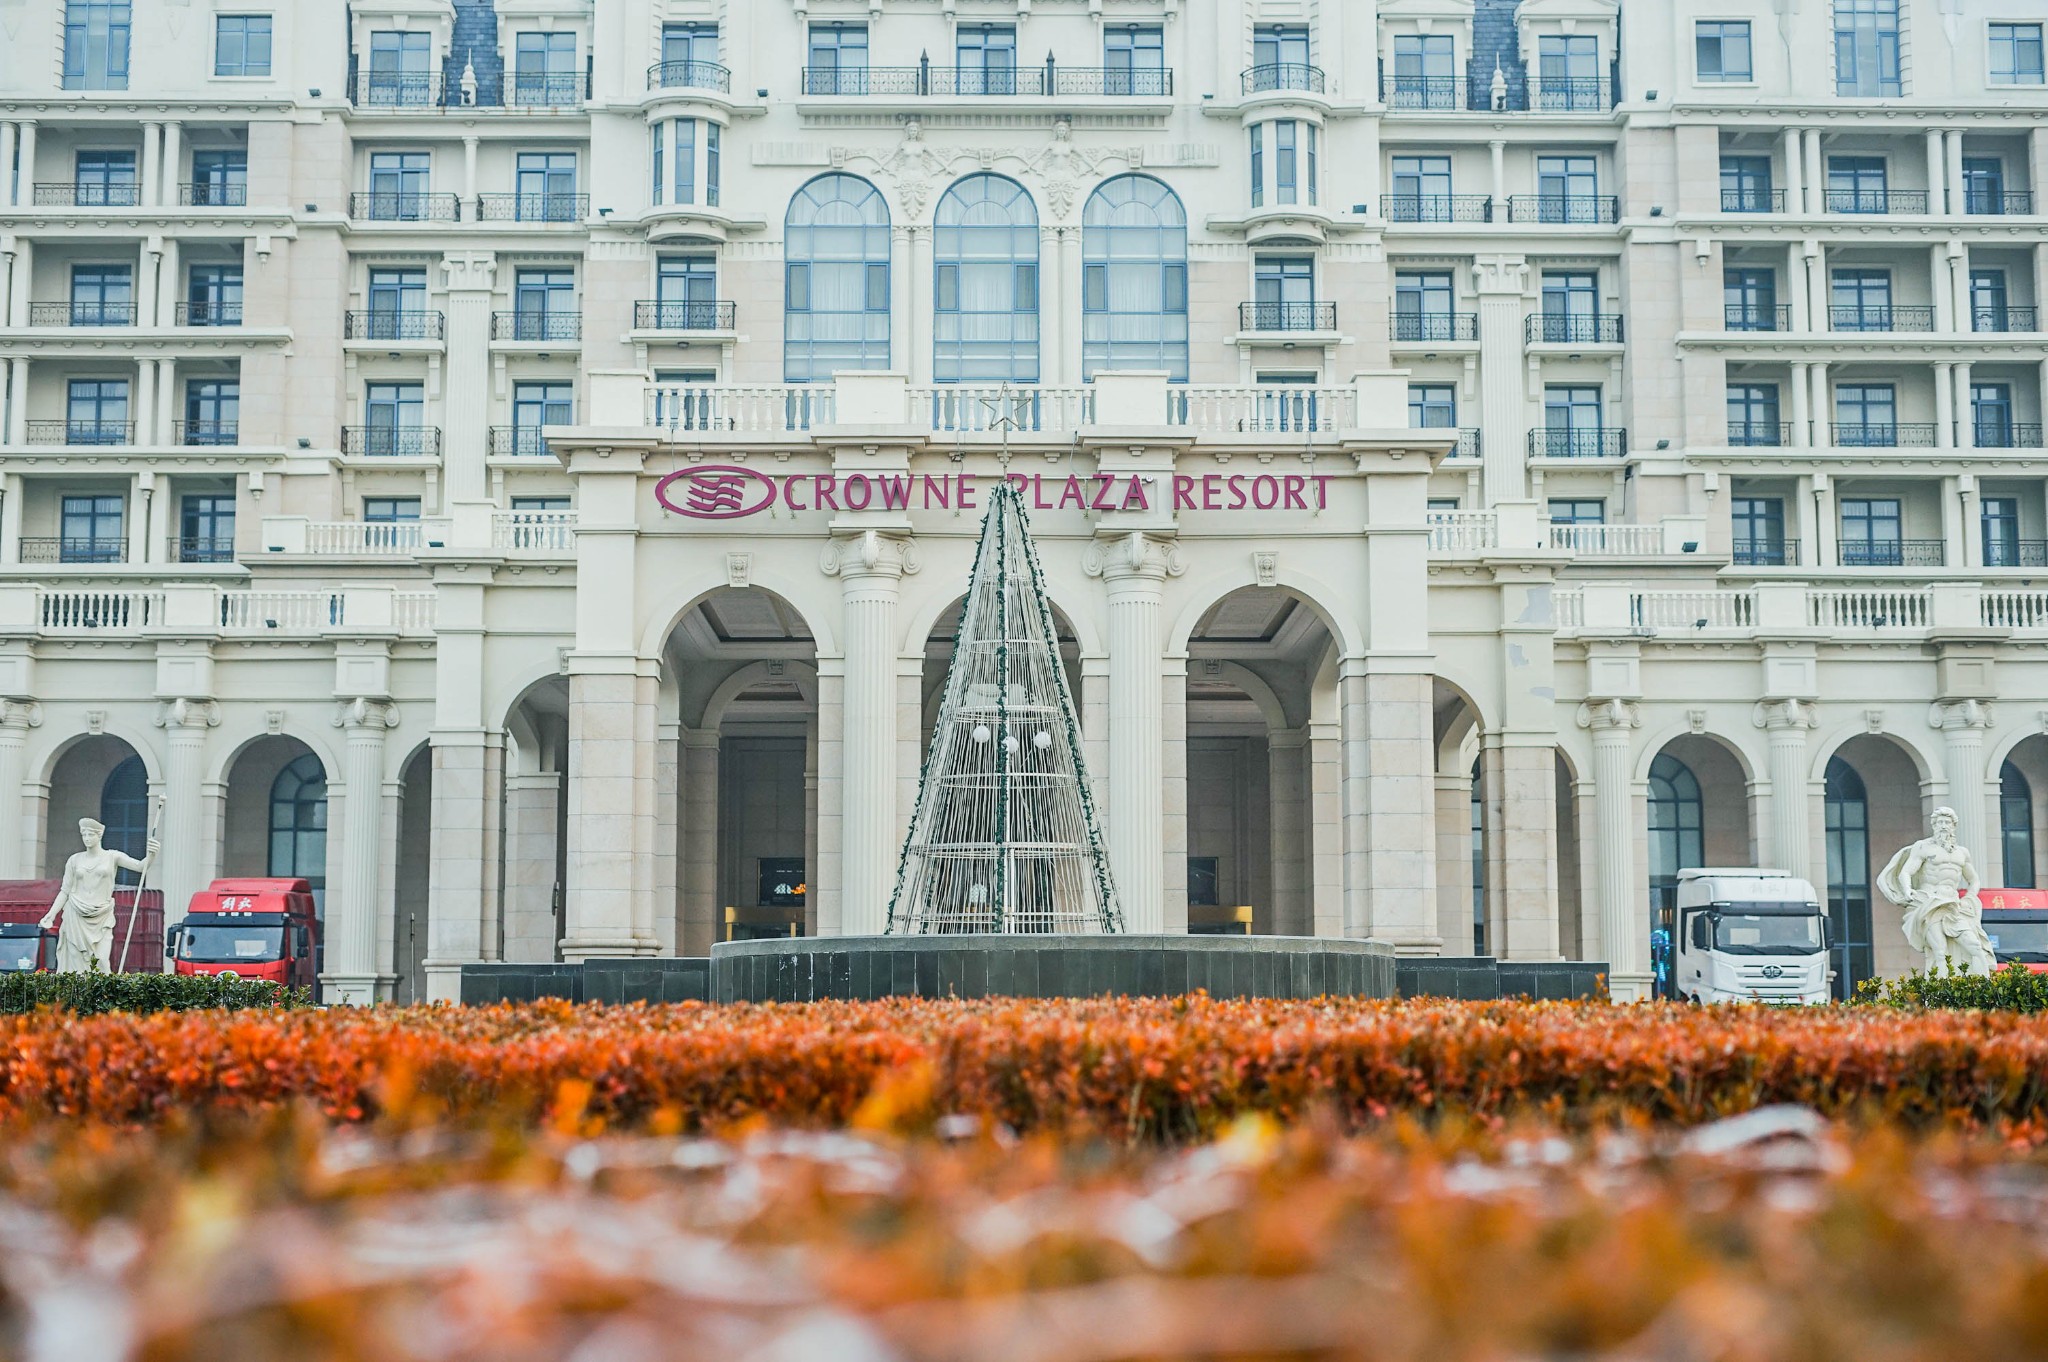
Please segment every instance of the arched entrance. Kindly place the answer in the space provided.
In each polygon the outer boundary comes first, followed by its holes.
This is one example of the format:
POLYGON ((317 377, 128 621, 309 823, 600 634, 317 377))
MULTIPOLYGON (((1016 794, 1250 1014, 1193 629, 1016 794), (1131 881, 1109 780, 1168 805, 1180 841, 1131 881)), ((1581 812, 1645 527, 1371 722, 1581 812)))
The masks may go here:
POLYGON ((1827 900, 1836 995, 1847 998, 1864 978, 1901 972, 1918 963, 1904 941, 1900 910, 1873 894, 1876 872, 1895 851, 1921 836, 1926 805, 1922 770, 1911 754, 1892 737, 1861 733, 1839 745, 1825 767, 1824 804, 1827 851, 1827 900))
POLYGON ((2048 746, 2048 736, 2034 734, 2020 740, 2009 751, 2000 767, 2000 833, 1997 861, 1986 854, 1985 880, 2010 888, 2034 888, 2045 882, 2040 858, 2048 838, 2048 746))
POLYGON ((1697 733, 1673 738, 1653 758, 1647 775, 1646 814, 1649 918, 1656 992, 1668 997, 1671 932, 1674 928, 1680 871, 1711 866, 1741 867, 1756 864, 1745 771, 1733 754, 1717 740, 1697 733))
POLYGON ((394 962, 393 999, 403 1005, 426 1000, 427 994, 425 967, 430 945, 430 894, 432 814, 432 753, 429 744, 421 743, 402 767, 393 904, 391 958, 394 962))
MULTIPOLYGON (((149 780, 145 762, 129 743, 111 734, 94 734, 69 745, 52 766, 45 817, 43 875, 48 878, 60 877, 67 858, 82 848, 76 827, 81 819, 92 818, 105 825, 104 845, 138 858, 143 855, 147 835, 149 780)), ((121 883, 134 883, 133 872, 123 872, 121 883)))

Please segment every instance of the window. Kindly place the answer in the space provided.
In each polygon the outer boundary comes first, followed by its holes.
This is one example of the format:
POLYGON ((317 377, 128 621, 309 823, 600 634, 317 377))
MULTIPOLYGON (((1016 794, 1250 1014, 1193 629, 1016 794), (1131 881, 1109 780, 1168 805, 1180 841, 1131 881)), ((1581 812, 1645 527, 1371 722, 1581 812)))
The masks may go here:
POLYGON ((1219 876, 1219 858, 1212 856, 1191 856, 1186 858, 1188 902, 1190 906, 1216 907, 1220 905, 1219 876))
POLYGON ((1598 457, 1602 452, 1604 419, 1601 388, 1596 385, 1550 385, 1545 388, 1544 409, 1546 441, 1542 451, 1553 457, 1598 457))
POLYGON ((1016 71, 1016 31, 1013 26, 962 24, 956 34, 956 69, 957 89, 959 94, 1013 94, 1017 92, 1016 71))
MULTIPOLYGON (((1253 65, 1258 68, 1307 68, 1311 62, 1310 33, 1306 26, 1280 25, 1264 25, 1255 27, 1253 65)), ((1267 88, 1293 88, 1284 84, 1267 88)))
POLYGON ((1602 340, 1597 317, 1599 306, 1597 274, 1589 271, 1545 271, 1541 280, 1540 339, 1546 342, 1563 343, 1584 343, 1602 340))
POLYGON ((809 182, 793 196, 785 220, 785 381, 793 383, 829 381, 835 370, 887 369, 890 351, 890 219, 883 197, 868 181, 845 174, 826 174, 809 182))
POLYGON ((215 77, 268 77, 271 73, 272 35, 272 15, 219 15, 216 22, 215 77))
POLYGON ((1316 330, 1316 295, 1313 258, 1308 256, 1284 256, 1262 255, 1254 260, 1254 330, 1316 330))
POLYGON ((718 379, 715 370, 655 371, 654 422, 655 426, 688 429, 710 429, 714 414, 714 396, 710 389, 718 379))
POLYGON ((542 341, 565 338, 579 320, 573 271, 562 269, 527 269, 516 272, 513 294, 512 334, 502 338, 526 341, 542 341))
POLYGON ((371 218, 381 220, 415 221, 424 219, 432 209, 428 193, 430 165, 429 152, 373 152, 370 157, 369 184, 371 218))
POLYGON ((1453 38, 1446 34, 1406 34, 1395 36, 1393 79, 1388 95, 1390 107, 1402 109, 1456 109, 1460 107, 1453 38))
POLYGON ((515 63, 508 103, 526 106, 564 106, 580 102, 581 80, 577 72, 576 35, 571 32, 524 32, 516 34, 515 63))
POLYGON ((2006 276, 2004 269, 1972 269, 1970 276, 1970 294, 1972 314, 1972 329, 1979 331, 2004 331, 2009 329, 2006 276))
POLYGON ((425 437, 423 385, 416 383, 369 383, 366 388, 366 426, 363 453, 370 455, 397 456, 418 456, 432 452, 425 437))
POLYGON ((1966 157, 1962 162, 1964 199, 1963 212, 1975 215, 1996 215, 2005 212, 2003 162, 1997 157, 1966 157))
POLYGON ((131 8, 129 0, 66 0, 63 36, 63 89, 72 90, 127 89, 129 70, 131 8))
POLYGON ((75 156, 74 202, 79 207, 134 206, 139 203, 136 152, 128 150, 80 150, 75 156))
POLYGON ((2024 562, 2021 557, 2019 507, 2017 497, 1986 496, 1980 502, 1981 535, 1984 567, 2010 567, 2039 565, 2024 562))
POLYGON ((2043 25, 2038 23, 1994 23, 1989 26, 1990 55, 1989 76, 1993 84, 2044 84, 2043 25))
POLYGON ((1901 566, 1903 558, 1901 504, 1897 499, 1846 498, 1841 501, 1841 563, 1845 566, 1901 566))
POLYGON ((1588 156, 1539 156, 1537 162, 1538 222, 1587 222, 1595 220, 1598 185, 1595 158, 1588 156))
POLYGON ((861 94, 867 92, 868 48, 868 30, 864 24, 812 24, 808 32, 809 42, 805 81, 805 92, 812 94, 861 94))
POLYGON ((74 445, 110 445, 127 443, 131 432, 129 412, 129 382, 124 379, 72 379, 67 388, 66 443, 74 445))
POLYGON ((1104 94, 1163 95, 1170 92, 1165 73, 1163 29, 1157 26, 1129 25, 1104 29, 1104 94))
POLYGON ((1451 169, 1449 156, 1394 156, 1391 161, 1391 197, 1388 216, 1390 222, 1429 222, 1450 220, 1453 212, 1451 169))
POLYGON ((1039 238, 1038 219, 1032 199, 1018 183, 1003 177, 983 174, 966 177, 948 190, 936 209, 934 230, 935 274, 934 379, 939 382, 1002 381, 1036 383, 1039 370, 1039 329, 1037 283, 1039 238))
POLYGON ((2035 888, 2036 882, 2032 797, 2029 782, 2010 760, 2002 764, 2000 775, 2000 817, 2002 852, 2002 888, 2035 888))
POLYGON ((1827 173, 1826 207, 1829 212, 1854 213, 1885 213, 1888 206, 1886 161, 1880 156, 1829 156, 1827 173))
POLYGON ((1165 370, 1173 382, 1188 381, 1189 327, 1186 214, 1181 201, 1166 184, 1147 175, 1121 175, 1105 181, 1090 195, 1083 212, 1083 379, 1090 382, 1098 370, 1165 370))
POLYGON ((370 34, 369 68, 364 79, 363 102, 371 105, 424 106, 433 102, 430 36, 427 32, 403 31, 375 31, 370 34))
POLYGON ((246 151, 237 150, 195 150, 192 154, 192 179, 189 201, 195 206, 241 206, 247 203, 247 172, 246 151))
POLYGON ((1280 120, 1273 124, 1274 140, 1275 202, 1279 204, 1294 204, 1298 202, 1298 123, 1294 120, 1280 120))
POLYGON ((1889 269, 1833 269, 1831 276, 1831 324, 1835 329, 1864 331, 1893 329, 1891 278, 1889 269))
POLYGON ((1895 97, 1902 94, 1898 21, 1898 0, 1834 0, 1834 43, 1837 95, 1853 97, 1895 97))
POLYGON ((241 324, 243 275, 240 265, 193 265, 188 272, 185 323, 194 326, 233 326, 241 324))
POLYGON ((1455 387, 1450 384, 1410 384, 1408 388, 1408 423, 1411 428, 1446 429, 1456 427, 1456 410, 1455 387))
MULTIPOLYGON (((720 62, 719 29, 716 23, 669 23, 662 30, 662 63, 669 66, 715 66, 720 62)), ((691 73, 685 69, 683 84, 697 83, 687 78, 691 73)))
POLYGON ((1685 764, 1667 754, 1659 754, 1652 762, 1648 785, 1649 887, 1652 930, 1671 930, 1676 908, 1676 891, 1679 870, 1700 867, 1705 859, 1703 844, 1703 803, 1698 780, 1685 764))
POLYGON ((1255 124, 1248 129, 1250 153, 1250 201, 1253 208, 1262 207, 1264 202, 1264 125, 1255 124))
POLYGON ((224 494, 185 495, 180 502, 179 537, 176 559, 181 562, 232 562, 234 555, 235 521, 235 497, 224 494))
POLYGON ((1743 156, 1723 155, 1720 163, 1722 212, 1765 213, 1774 211, 1771 157, 1765 156, 1743 156))
POLYGON ((60 524, 59 561, 67 563, 117 563, 125 560, 124 499, 121 495, 63 496, 60 503, 60 524))
POLYGON ((513 454, 523 456, 544 456, 550 452, 542 436, 543 427, 550 425, 567 425, 573 422, 573 385, 566 382, 527 382, 514 385, 512 411, 513 454))
POLYGON ((653 178, 652 201, 657 207, 668 201, 678 206, 696 204, 697 137, 698 119, 679 118, 653 124, 651 131, 653 142, 653 178), (664 157, 664 129, 667 129, 667 153, 672 165, 672 173, 665 182, 663 171, 664 157))
MULTIPOLYGON (((1273 203, 1287 205, 1305 202, 1312 205, 1317 202, 1317 130, 1314 125, 1293 120, 1277 120, 1270 124, 1273 170, 1273 203)), ((1252 129, 1253 205, 1260 206, 1264 200, 1261 128, 1255 125, 1252 129)))
POLYGON ((184 444, 190 446, 232 446, 237 443, 239 388, 238 379, 191 379, 186 384, 184 444))
POLYGON ((1751 52, 1750 24, 1746 21, 1702 21, 1695 24, 1696 78, 1701 82, 1748 82, 1754 79, 1751 52))
POLYGON ((384 524, 411 522, 420 520, 421 500, 416 497, 364 497, 363 502, 363 519, 365 523, 384 524))
POLYGON ((1402 272, 1395 275, 1394 339, 1402 341, 1420 341, 1468 339, 1457 335, 1452 309, 1453 295, 1452 275, 1448 272, 1402 272))
POLYGON ((1553 524, 1567 524, 1600 525, 1605 523, 1605 499, 1567 498, 1550 498, 1548 502, 1548 517, 1553 524))
POLYGON ((711 256, 662 257, 657 263, 655 328, 674 330, 713 330, 720 325, 717 301, 716 259, 711 256))
POLYGON ((706 164, 705 169, 705 202, 707 206, 716 207, 720 201, 721 126, 708 120, 705 125, 706 164))
POLYGON ((1733 559, 1738 566, 1787 566, 1783 502, 1779 497, 1738 497, 1732 501, 1733 559))
POLYGON ((1868 810, 1864 784, 1850 764, 1835 756, 1826 766, 1824 786, 1824 820, 1827 851, 1828 911, 1834 985, 1838 1000, 1852 996, 1856 984, 1873 975, 1868 810))
POLYGON ((307 752, 286 765, 276 777, 271 788, 267 872, 271 877, 308 879, 316 894, 324 900, 327 814, 327 794, 324 771, 318 758, 307 752))
POLYGON ((1608 107, 1603 81, 1599 72, 1597 38, 1588 35, 1541 36, 1538 47, 1539 109, 1552 111, 1599 110, 1608 107))
POLYGON ((1724 324, 1727 330, 1776 330, 1775 272, 1764 268, 1729 268, 1724 270, 1724 324))
POLYGON ((1891 384, 1839 385, 1835 392, 1835 444, 1845 446, 1888 446, 1896 444, 1898 438, 1894 389, 1891 384))
POLYGON ((369 273, 367 339, 418 339, 426 336, 426 277, 424 269, 374 269, 369 273))
POLYGON ((2014 442, 2013 403, 2011 386, 2005 383, 1972 383, 1971 388, 1971 410, 1975 445, 1982 448, 2011 448, 2014 442))
POLYGON ((575 221, 579 216, 576 188, 576 155, 572 152, 522 152, 517 155, 515 174, 515 219, 523 221, 575 221))
POLYGON ((69 323, 74 326, 124 326, 136 324, 136 315, 132 284, 132 267, 125 264, 80 264, 72 266, 69 323))
POLYGON ((1779 391, 1776 384, 1754 383, 1730 383, 1727 388, 1728 439, 1731 446, 1776 446, 1783 443, 1783 432, 1779 418, 1779 391))
MULTIPOLYGON (((145 765, 139 756, 131 756, 114 767, 103 784, 98 819, 105 827, 101 845, 140 860, 147 849, 148 825, 148 783, 145 765)), ((139 873, 123 867, 117 873, 117 884, 130 887, 139 883, 139 873)))

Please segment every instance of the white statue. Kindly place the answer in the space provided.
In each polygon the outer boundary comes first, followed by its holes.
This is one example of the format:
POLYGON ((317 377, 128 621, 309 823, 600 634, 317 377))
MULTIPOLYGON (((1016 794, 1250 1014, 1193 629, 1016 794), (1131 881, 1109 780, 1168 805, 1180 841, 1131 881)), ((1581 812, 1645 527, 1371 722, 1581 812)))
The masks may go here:
POLYGON ((114 926, 114 894, 116 875, 122 868, 142 873, 161 846, 156 838, 148 839, 143 861, 103 846, 104 824, 89 818, 80 820, 79 829, 84 849, 68 858, 57 898, 40 923, 46 930, 62 916, 62 926, 58 940, 57 965, 58 972, 87 972, 96 963, 100 972, 111 972, 114 926))
POLYGON ((1902 925, 1907 942, 1922 953, 1927 971, 1940 972, 1951 962, 1962 972, 1989 974, 1997 969, 1994 951, 1981 923, 1981 907, 1975 898, 1981 883, 1968 850, 1957 843, 1957 818, 1952 809, 1936 808, 1931 817, 1931 835, 1900 850, 1879 874, 1876 885, 1885 898, 1906 909, 1902 925))

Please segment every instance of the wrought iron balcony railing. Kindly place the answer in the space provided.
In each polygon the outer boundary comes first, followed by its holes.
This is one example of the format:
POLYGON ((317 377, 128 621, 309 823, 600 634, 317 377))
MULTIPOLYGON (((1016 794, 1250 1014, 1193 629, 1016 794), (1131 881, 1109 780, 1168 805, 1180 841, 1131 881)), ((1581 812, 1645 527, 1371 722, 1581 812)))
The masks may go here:
POLYGON ((2048 540, 2006 538, 1987 535, 1983 542, 1983 566, 1993 568, 2037 568, 2048 567, 2048 540))
POLYGON ((635 305, 634 327, 640 330, 690 331, 730 331, 736 328, 736 302, 721 300, 638 300, 635 305))
POLYGON ((1390 317, 1390 339, 1399 342, 1468 341, 1477 340, 1477 313, 1465 312, 1407 312, 1396 310, 1390 317))
POLYGON ((126 539, 106 539, 90 537, 60 537, 24 537, 20 542, 20 561, 24 564, 120 564, 128 560, 126 539))
POLYGON ((133 183, 82 182, 38 183, 33 186, 32 197, 34 205, 40 207, 123 208, 140 206, 140 185, 133 183))
POLYGON ((132 421, 71 419, 67 420, 32 420, 25 422, 27 443, 41 445, 108 446, 133 444, 136 432, 136 423, 132 421))
POLYGON ((541 311, 499 311, 492 314, 490 339, 497 340, 530 342, 571 341, 580 339, 582 315, 577 312, 541 311))
POLYGON ((1736 304, 1724 306, 1724 328, 1729 331, 1782 332, 1791 330, 1789 305, 1736 304))
POLYGON ((1518 223, 1574 224, 1589 225, 1618 223, 1618 197, 1598 195, 1561 195, 1539 194, 1510 196, 1510 221, 1518 223))
POLYGON ((1395 75, 1383 78, 1383 99, 1391 110, 1459 111, 1465 107, 1466 81, 1457 76, 1395 75))
POLYGON ((2039 423, 2024 423, 2005 421, 1988 421, 1980 419, 1973 422, 1971 427, 1974 447, 1986 449, 2035 449, 2043 447, 2043 426, 2039 423))
POLYGON ((543 437, 543 428, 534 426, 493 426, 488 431, 488 454, 493 457, 548 457, 552 452, 543 437))
POLYGON ((1612 108, 1611 83, 1607 78, 1593 76, 1546 78, 1538 76, 1534 104, 1537 111, 1558 112, 1596 112, 1612 108))
POLYGON ((132 302, 73 301, 53 303, 32 303, 29 309, 29 325, 41 327, 93 327, 132 326, 137 323, 137 305, 132 302))
POLYGON ((1785 212, 1785 191, 1776 189, 1736 189, 1722 188, 1721 193, 1721 212, 1726 213, 1761 214, 1780 213, 1785 212))
POLYGON ((1801 562, 1799 538, 1753 539, 1737 538, 1732 545, 1732 563, 1741 566, 1759 566, 1782 567, 1798 566, 1801 562))
POLYGON ((647 86, 648 90, 680 88, 704 89, 724 93, 729 92, 731 87, 731 74, 728 68, 716 62, 689 60, 657 62, 647 70, 647 86))
POLYGON ((460 217, 460 202, 458 194, 448 193, 362 192, 349 195, 349 214, 352 219, 371 221, 458 221, 460 217))
POLYGON ((1481 430, 1474 428, 1463 428, 1458 431, 1458 441, 1451 457, 1464 458, 1479 458, 1482 454, 1481 430))
POLYGON ((440 340, 445 338, 445 314, 437 310, 400 310, 371 309, 346 311, 344 321, 344 335, 346 339, 391 341, 440 340))
POLYGON ((1245 95, 1279 91, 1298 91, 1323 94, 1328 86, 1323 68, 1303 63, 1265 63, 1245 69, 1241 75, 1241 92, 1245 95))
POLYGON ((1880 332, 1925 332, 1934 330, 1934 309, 1930 306, 1836 306, 1829 309, 1830 328, 1837 331, 1880 332))
POLYGON ((915 66, 848 68, 810 66, 803 69, 803 94, 830 96, 985 96, 1026 97, 1069 96, 1162 97, 1173 93, 1173 72, 1169 69, 1074 67, 1053 64, 1009 68, 954 65, 925 61, 915 66))
POLYGON ((1846 190, 1824 190, 1826 212, 1843 214, 1906 215, 1928 213, 1928 194, 1924 191, 1846 190))
POLYGON ((182 446, 202 446, 231 447, 238 444, 238 420, 178 420, 173 423, 173 443, 182 446))
POLYGON ((1830 442, 1837 447, 1932 447, 1936 441, 1934 423, 1854 423, 1834 422, 1830 424, 1830 442))
POLYGON ((582 222, 589 214, 590 197, 586 194, 556 193, 531 194, 513 193, 477 194, 475 206, 475 221, 506 221, 571 223, 582 222))
POLYGON ((538 107, 559 108, 579 105, 586 96, 587 86, 583 74, 561 72, 535 73, 506 72, 501 79, 505 105, 512 107, 538 107))
POLYGON ((1381 198, 1381 214, 1389 223, 1484 223, 1492 221, 1492 200, 1488 195, 1439 195, 1383 194, 1381 198))
POLYGON ((1579 314, 1543 312, 1525 317, 1525 342, 1553 344, 1620 344, 1623 339, 1623 320, 1620 315, 1595 313, 1579 314))
POLYGON ((1973 307, 1972 314, 1972 330, 1979 332, 2033 332, 2038 330, 2037 309, 2032 306, 1973 307))
POLYGON ((464 68, 450 64, 440 73, 355 71, 350 84, 353 105, 364 111, 433 112, 517 108, 573 108, 589 98, 593 87, 591 66, 587 61, 583 72, 524 73, 513 71, 487 75, 465 74, 464 68))
POLYGON ((1254 302, 1241 302, 1239 309, 1239 324, 1242 331, 1333 332, 1336 328, 1336 305, 1332 302, 1254 302))
POLYGON ((1838 562, 1845 567, 1941 567, 1945 560, 1945 545, 1942 539, 1882 539, 1854 540, 1845 538, 1837 547, 1838 562))
POLYGON ((180 536, 172 536, 166 545, 170 561, 181 563, 229 563, 235 560, 235 542, 232 535, 218 536, 180 536))
POLYGON ((248 204, 248 191, 246 183, 202 181, 180 184, 180 203, 185 206, 208 207, 242 207, 248 204))
POLYGON ((341 448, 345 455, 381 457, 434 457, 441 452, 442 432, 437 426, 345 426, 342 431, 341 448))
POLYGON ((1625 428, 1600 428, 1596 429, 1535 429, 1528 432, 1528 453, 1530 457, 1553 458, 1622 458, 1627 453, 1627 437, 1625 428))
POLYGON ((1727 427, 1728 445, 1737 447, 1754 446, 1776 447, 1789 445, 1791 441, 1791 427, 1789 422, 1757 421, 1730 421, 1727 427))
POLYGON ((175 325, 198 327, 237 327, 243 324, 243 304, 239 302, 200 300, 178 300, 174 305, 175 325))
POLYGON ((1964 212, 1969 215, 2031 215, 2034 211, 2034 194, 2030 191, 2012 191, 1966 188, 1964 199, 1964 212))

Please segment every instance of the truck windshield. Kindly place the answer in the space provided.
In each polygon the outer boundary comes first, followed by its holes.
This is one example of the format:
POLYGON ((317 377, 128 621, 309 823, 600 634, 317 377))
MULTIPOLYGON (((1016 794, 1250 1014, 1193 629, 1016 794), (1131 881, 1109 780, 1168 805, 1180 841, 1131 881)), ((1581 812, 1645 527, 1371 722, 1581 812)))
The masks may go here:
POLYGON ((2048 962, 2048 921, 2035 922, 1985 921, 1984 927, 2000 960, 2016 960, 2024 962, 2048 962))
POLYGON ((179 941, 178 959, 198 962, 273 961, 282 958, 283 927, 274 925, 249 924, 245 925, 186 925, 179 941))
POLYGON ((36 970, 41 943, 41 936, 23 937, 0 937, 0 972, 26 972, 36 970))
POLYGON ((1816 914, 1744 914, 1723 912, 1714 917, 1714 948, 1720 951, 1742 954, 1817 953, 1822 947, 1821 918, 1816 914))

